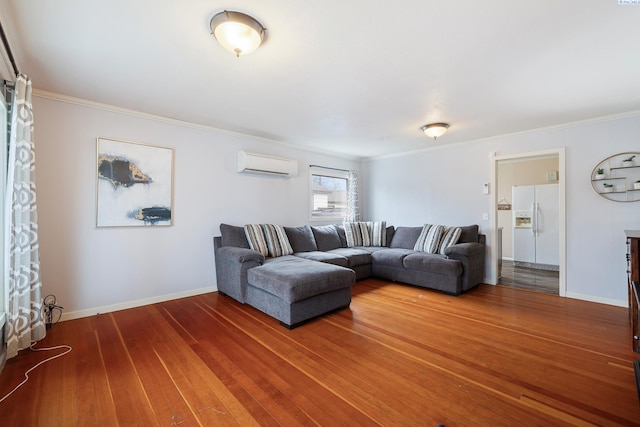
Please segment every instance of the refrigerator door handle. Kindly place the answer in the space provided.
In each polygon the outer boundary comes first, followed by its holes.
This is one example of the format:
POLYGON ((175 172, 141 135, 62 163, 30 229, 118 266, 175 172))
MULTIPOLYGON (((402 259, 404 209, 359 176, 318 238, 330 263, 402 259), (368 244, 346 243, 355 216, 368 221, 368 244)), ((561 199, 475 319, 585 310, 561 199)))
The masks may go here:
POLYGON ((537 220, 538 222, 537 213, 537 204, 536 202, 532 202, 532 223, 531 232, 533 236, 537 236, 537 220))

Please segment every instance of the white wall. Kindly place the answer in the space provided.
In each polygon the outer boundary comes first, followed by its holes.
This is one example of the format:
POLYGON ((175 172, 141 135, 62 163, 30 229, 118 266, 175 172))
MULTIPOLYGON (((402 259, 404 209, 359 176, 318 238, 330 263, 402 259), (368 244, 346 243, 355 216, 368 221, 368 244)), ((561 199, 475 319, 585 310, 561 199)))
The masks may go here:
POLYGON ((72 318, 178 296, 193 294, 216 289, 212 237, 219 234, 219 224, 223 222, 240 225, 253 222, 270 222, 294 226, 308 223, 309 163, 348 169, 359 169, 359 162, 306 151, 247 137, 114 111, 64 101, 41 95, 34 97, 34 104, 39 227, 43 293, 56 295, 58 303, 64 307, 64 318, 72 318), (174 148, 174 225, 170 227, 95 228, 96 140, 98 136, 174 148), (289 179, 239 174, 235 171, 236 153, 241 149, 298 159, 300 175, 289 179))
MULTIPOLYGON (((627 300, 625 229, 640 229, 640 203, 617 203, 602 198, 593 191, 590 181, 591 171, 601 160, 615 153, 640 150, 640 115, 628 117, 507 136, 484 139, 454 146, 415 153, 404 156, 375 159, 362 166, 368 190, 365 196, 365 209, 369 217, 385 219, 392 224, 418 225, 427 222, 453 225, 477 223, 487 236, 490 251, 490 222, 482 219, 484 213, 490 213, 490 196, 482 194, 482 184, 490 181, 490 153, 501 155, 537 151, 566 147, 567 229, 567 296, 617 305, 626 306, 627 300)), ((487 256, 487 269, 493 268, 487 256)), ((491 277, 491 270, 487 270, 485 277, 491 277)))
MULTIPOLYGON (((292 148, 247 137, 60 101, 35 95, 34 102, 39 221, 44 294, 55 293, 68 318, 216 289, 211 236, 219 234, 219 223, 271 222, 292 225, 308 224, 308 164, 317 164, 348 169, 360 169, 359 162, 292 148), (163 228, 95 228, 95 149, 98 136, 175 148, 174 226, 163 228), (284 179, 243 175, 235 173, 236 153, 239 148, 299 159, 301 173, 296 178, 284 179)), ((567 220, 567 296, 626 306, 625 243, 623 229, 640 229, 640 203, 615 203, 594 194, 589 179, 593 167, 604 158, 622 151, 639 151, 640 116, 515 135, 491 138, 408 155, 372 160, 361 166, 360 181, 363 218, 384 221, 394 225, 418 225, 428 222, 447 224, 479 224, 491 247, 489 222, 482 219, 482 213, 490 213, 490 197, 482 192, 482 184, 490 181, 490 153, 508 154, 566 147, 567 220)), ((487 256, 487 278, 491 267, 487 256)))

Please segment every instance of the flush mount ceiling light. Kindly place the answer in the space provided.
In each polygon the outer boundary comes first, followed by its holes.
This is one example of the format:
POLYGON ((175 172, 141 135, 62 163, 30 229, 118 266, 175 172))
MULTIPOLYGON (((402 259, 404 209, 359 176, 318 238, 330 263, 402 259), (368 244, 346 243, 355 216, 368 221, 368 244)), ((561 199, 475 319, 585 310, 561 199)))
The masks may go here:
POLYGON ((446 123, 434 123, 432 124, 425 125, 420 128, 424 133, 426 135, 433 138, 435 140, 446 132, 450 125, 446 123))
POLYGON ((232 52, 238 57, 252 52, 257 49, 264 40, 266 29, 256 20, 252 17, 241 12, 229 11, 225 10, 214 15, 210 22, 211 31, 214 36, 223 47, 232 52))

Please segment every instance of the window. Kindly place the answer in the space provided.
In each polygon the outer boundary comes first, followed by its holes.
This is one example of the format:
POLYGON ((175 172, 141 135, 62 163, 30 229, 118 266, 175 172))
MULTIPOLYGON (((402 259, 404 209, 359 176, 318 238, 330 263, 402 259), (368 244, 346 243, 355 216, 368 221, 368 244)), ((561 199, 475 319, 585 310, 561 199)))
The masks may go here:
POLYGON ((311 220, 317 221, 340 220, 344 220, 347 210, 348 171, 343 171, 317 167, 311 167, 310 176, 310 202, 311 220))

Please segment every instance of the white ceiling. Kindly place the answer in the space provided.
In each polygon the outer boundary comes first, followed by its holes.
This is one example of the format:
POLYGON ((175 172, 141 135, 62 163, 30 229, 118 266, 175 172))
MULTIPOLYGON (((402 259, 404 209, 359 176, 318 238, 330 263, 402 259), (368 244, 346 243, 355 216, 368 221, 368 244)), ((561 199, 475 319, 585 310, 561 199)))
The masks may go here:
POLYGON ((372 157, 639 111, 640 108, 640 5, 619 5, 617 0, 547 0, 525 1, 503 0, 262 0, 188 0, 3 0, 0 4, 0 18, 21 71, 32 78, 35 89, 64 95, 348 156, 372 157), (212 16, 225 8, 250 13, 268 29, 268 39, 256 52, 238 59, 221 47, 210 34, 209 23, 212 16), (449 122, 452 127, 436 142, 428 139, 418 130, 422 124, 439 121, 449 122))

